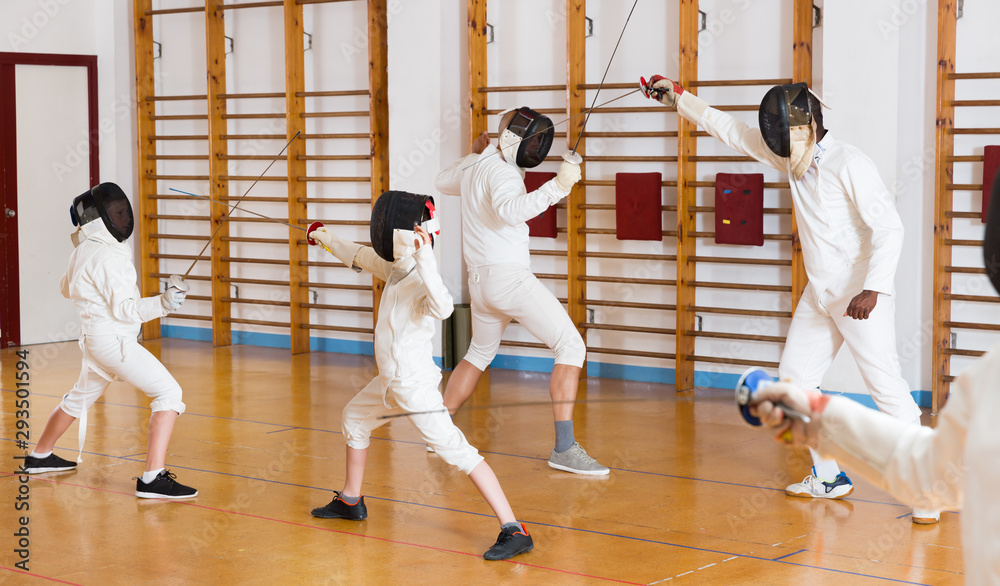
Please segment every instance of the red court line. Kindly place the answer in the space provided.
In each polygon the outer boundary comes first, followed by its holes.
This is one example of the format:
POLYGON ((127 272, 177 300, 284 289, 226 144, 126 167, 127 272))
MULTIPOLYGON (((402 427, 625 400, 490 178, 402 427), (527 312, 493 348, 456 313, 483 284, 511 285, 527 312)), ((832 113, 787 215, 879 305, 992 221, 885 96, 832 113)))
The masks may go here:
POLYGON ((4 570, 8 571, 22 574, 64 584, 69 584, 75 586, 83 586, 76 583, 65 581, 50 577, 42 575, 24 571, 19 569, 9 568, 4 566, 0 566, 0 570, 4 570))
MULTIPOLYGON (((332 529, 252 514, 226 510, 190 502, 176 501, 169 499, 148 499, 164 502, 168 502, 207 510, 301 527, 385 542, 397 545, 409 546, 479 558, 479 554, 447 549, 416 543, 408 542, 332 529)), ((571 575, 624 584, 639 585, 644 583, 632 582, 587 574, 510 560, 502 560, 508 563, 571 575)), ((62 485, 85 488, 91 490, 123 495, 135 498, 133 493, 124 492, 53 480, 32 476, 31 479, 62 485)), ((11 473, 0 472, 0 476, 14 477, 19 475, 11 473)), ((39 576, 61 582, 55 579, 39 576)), ((69 582, 62 582, 67 584, 73 584, 69 582)), ((10 569, 1 567, 0 569, 10 569)))

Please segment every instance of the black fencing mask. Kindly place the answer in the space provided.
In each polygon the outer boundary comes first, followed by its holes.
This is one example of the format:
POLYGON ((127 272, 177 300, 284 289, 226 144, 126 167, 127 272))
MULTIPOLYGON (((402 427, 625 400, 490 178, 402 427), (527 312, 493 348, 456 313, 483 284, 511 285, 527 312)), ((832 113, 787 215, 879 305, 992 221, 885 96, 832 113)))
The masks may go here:
POLYGON ((1000 173, 997 173, 992 188, 990 199, 983 245, 984 266, 988 277, 996 290, 1000 293, 1000 173))
MULTIPOLYGON (((394 230, 413 231, 416 225, 422 226, 432 237, 440 232, 435 209, 433 197, 400 191, 385 191, 373 205, 370 226, 370 236, 373 249, 382 258, 390 262, 394 261, 394 230)), ((412 243, 412 237, 408 240, 412 243)))
POLYGON ((124 242, 132 235, 134 221, 132 209, 126 194, 116 183, 106 182, 98 185, 78 196, 74 199, 70 209, 71 219, 75 226, 82 226, 99 219, 103 221, 105 227, 118 242, 124 242))
POLYGON ((506 128, 499 136, 499 145, 505 159, 522 168, 532 168, 541 164, 550 150, 554 137, 554 128, 551 119, 527 107, 520 107, 516 112, 506 128))
POLYGON ((816 135, 809 103, 809 89, 806 82, 774 86, 766 93, 760 105, 758 114, 760 130, 764 141, 770 150, 778 156, 790 159, 791 169, 796 179, 800 178, 811 163, 816 141, 816 135))

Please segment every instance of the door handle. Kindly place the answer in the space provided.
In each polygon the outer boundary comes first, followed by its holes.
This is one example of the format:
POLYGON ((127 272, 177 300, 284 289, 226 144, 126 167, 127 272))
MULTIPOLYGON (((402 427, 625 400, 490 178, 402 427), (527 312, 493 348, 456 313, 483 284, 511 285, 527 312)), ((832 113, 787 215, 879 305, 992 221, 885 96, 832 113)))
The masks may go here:
POLYGON ((7 218, 12 218, 16 216, 16 211, 12 209, 6 208, 5 209, 5 214, 7 218))

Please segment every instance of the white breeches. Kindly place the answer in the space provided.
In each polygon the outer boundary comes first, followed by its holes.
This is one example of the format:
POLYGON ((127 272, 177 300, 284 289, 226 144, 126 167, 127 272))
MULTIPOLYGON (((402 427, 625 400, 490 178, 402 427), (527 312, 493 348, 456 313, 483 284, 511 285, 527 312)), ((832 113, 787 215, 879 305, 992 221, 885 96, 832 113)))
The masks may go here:
POLYGON ((475 448, 471 446, 459 428, 454 425, 443 404, 442 396, 436 385, 416 388, 400 388, 392 385, 383 395, 383 387, 379 378, 375 378, 344 407, 342 429, 347 446, 356 449, 365 449, 369 447, 371 431, 395 419, 379 419, 384 415, 433 411, 407 417, 416 427, 425 443, 433 448, 443 460, 468 475, 483 459, 475 448), (387 407, 386 402, 398 405, 395 409, 387 407))
POLYGON ((503 333, 513 318, 555 353, 555 363, 581 367, 586 359, 586 345, 561 303, 527 268, 517 264, 496 264, 470 269, 469 285, 471 301, 472 341, 464 359, 480 370, 485 370, 497 353, 503 333))
POLYGON ((162 364, 134 338, 113 336, 82 336, 80 343, 84 356, 80 377, 69 393, 64 396, 60 408, 69 415, 77 418, 96 401, 110 384, 109 376, 128 383, 136 387, 153 400, 150 405, 152 412, 172 410, 180 414, 185 411, 181 387, 162 364))
POLYGON ((777 371, 780 379, 793 381, 804 388, 818 388, 825 373, 829 368, 842 344, 846 343, 858 366, 864 381, 874 401, 880 410, 898 419, 919 424, 920 410, 911 396, 909 386, 901 375, 895 337, 895 306, 893 296, 879 294, 876 305, 867 320, 856 320, 844 314, 852 298, 861 291, 862 284, 845 279, 818 296, 811 285, 807 286, 795 310, 777 371))

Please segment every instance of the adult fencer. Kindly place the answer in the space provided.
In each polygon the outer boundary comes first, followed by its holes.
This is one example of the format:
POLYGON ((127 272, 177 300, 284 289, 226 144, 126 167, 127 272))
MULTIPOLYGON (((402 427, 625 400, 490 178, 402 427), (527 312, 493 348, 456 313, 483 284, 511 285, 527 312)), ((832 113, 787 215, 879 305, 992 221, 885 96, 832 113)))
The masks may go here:
MULTIPOLYGON (((653 76, 644 93, 677 110, 682 117, 698 125, 726 145, 788 175, 808 283, 794 311, 778 369, 779 377, 805 388, 817 388, 842 344, 846 343, 878 408, 909 424, 919 425, 920 412, 901 373, 895 342, 895 301, 894 278, 903 242, 903 227, 892 199, 871 159, 858 149, 836 139, 823 125, 822 101, 803 83, 774 86, 765 94, 759 109, 760 130, 716 109, 667 78, 653 76)), ((786 487, 787 495, 814 498, 841 498, 853 492, 853 484, 834 459, 823 459, 813 450, 813 472, 802 481, 786 487)), ((934 523, 940 517, 936 511, 914 510, 913 522, 934 523)))
POLYGON ((115 183, 103 183, 74 198, 70 211, 73 223, 79 227, 74 236, 76 246, 60 284, 63 295, 79 307, 82 324, 79 345, 83 354, 81 372, 78 381, 52 413, 34 451, 25 458, 24 470, 31 474, 75 469, 77 465, 52 453, 55 443, 75 420, 79 419, 79 448, 82 453, 86 431, 87 411, 115 379, 135 386, 152 399, 145 472, 136 479, 136 497, 176 499, 195 497, 199 491, 177 482, 174 474, 165 469, 166 452, 177 417, 185 411, 181 387, 162 364, 136 340, 142 323, 163 317, 181 307, 188 287, 181 277, 171 276, 171 286, 161 295, 143 298, 138 290, 132 251, 125 243, 133 231, 133 214, 127 195, 115 183))
MULTIPOLYGON (((1000 395, 996 392, 1000 374, 1000 346, 995 346, 960 375, 952 386, 947 403, 941 411, 935 428, 913 426, 866 408, 846 398, 826 395, 788 383, 775 383, 756 392, 750 397, 750 411, 765 424, 779 428, 778 437, 784 439, 791 428, 790 441, 797 444, 805 443, 822 454, 839 459, 903 501, 929 509, 961 509, 962 541, 965 580, 970 584, 1000 584, 1000 503, 992 492, 1000 480, 995 464, 1000 458, 996 421, 1000 413, 1000 395), (782 405, 810 415, 809 425, 786 419, 782 405)), ((994 288, 1000 293, 1000 178, 999 174, 993 184, 983 247, 986 272, 994 288)))
POLYGON ((349 267, 366 270, 385 282, 376 326, 374 351, 379 374, 347 404, 343 411, 343 433, 346 444, 346 474, 342 491, 335 491, 331 502, 312 511, 314 517, 364 520, 368 515, 361 491, 372 431, 391 420, 385 416, 408 414, 427 444, 447 462, 467 474, 493 510, 502 528, 495 544, 482 555, 489 560, 507 559, 533 550, 533 540, 524 525, 518 522, 492 469, 449 417, 438 388, 441 380, 441 370, 433 361, 431 342, 434 334, 434 319, 446 319, 453 311, 452 298, 442 282, 432 250, 432 235, 439 231, 432 197, 399 191, 386 191, 373 206, 370 227, 371 247, 365 247, 339 237, 327 228, 312 225, 308 234, 311 243, 318 243, 349 267))
POLYGON ((582 338, 560 302, 531 272, 528 221, 569 194, 573 186, 581 177, 580 165, 565 161, 560 165, 557 176, 529 194, 523 182, 525 168, 535 167, 543 161, 551 146, 554 132, 551 120, 526 106, 506 112, 501 118, 499 126, 499 149, 491 144, 486 131, 473 142, 471 154, 453 163, 438 174, 435 184, 440 193, 462 197, 463 254, 468 269, 471 302, 472 340, 467 353, 449 378, 444 396, 445 404, 453 414, 472 395, 482 373, 494 358, 506 328, 513 318, 554 352, 555 358, 549 386, 555 422, 555 445, 547 462, 553 468, 582 475, 607 475, 610 470, 592 458, 576 440, 573 425, 573 409, 586 350, 582 338))

